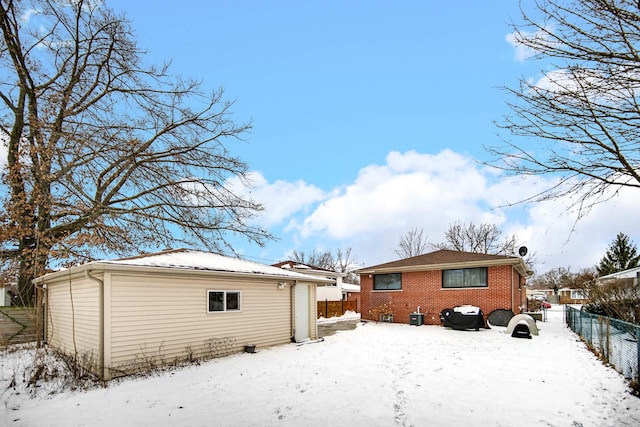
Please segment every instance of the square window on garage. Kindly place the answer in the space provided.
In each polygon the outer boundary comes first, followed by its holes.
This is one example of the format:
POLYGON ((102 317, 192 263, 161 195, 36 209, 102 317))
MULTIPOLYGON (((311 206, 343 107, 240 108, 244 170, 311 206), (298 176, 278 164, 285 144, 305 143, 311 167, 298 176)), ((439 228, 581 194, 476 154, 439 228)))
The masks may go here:
POLYGON ((240 311, 241 307, 241 296, 240 291, 226 291, 208 290, 208 312, 217 312, 240 311))

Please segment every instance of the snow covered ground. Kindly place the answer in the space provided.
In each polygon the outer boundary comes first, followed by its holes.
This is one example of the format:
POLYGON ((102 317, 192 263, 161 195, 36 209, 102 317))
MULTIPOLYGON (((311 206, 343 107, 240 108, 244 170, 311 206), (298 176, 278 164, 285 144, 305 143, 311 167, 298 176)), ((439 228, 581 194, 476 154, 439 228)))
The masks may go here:
POLYGON ((10 380, 27 356, 22 352, 0 354, 0 384, 1 390, 0 425, 7 426, 300 426, 350 425, 355 426, 444 426, 640 426, 640 399, 629 394, 626 383, 620 375, 597 360, 562 322, 562 307, 555 306, 549 311, 548 322, 539 323, 540 335, 530 340, 510 338, 503 327, 477 331, 456 331, 440 327, 366 323, 353 330, 341 331, 326 337, 324 342, 260 349, 254 354, 240 354, 142 377, 128 378, 113 382, 105 388, 48 395, 44 386, 36 397, 29 397, 21 383, 7 389, 10 380))

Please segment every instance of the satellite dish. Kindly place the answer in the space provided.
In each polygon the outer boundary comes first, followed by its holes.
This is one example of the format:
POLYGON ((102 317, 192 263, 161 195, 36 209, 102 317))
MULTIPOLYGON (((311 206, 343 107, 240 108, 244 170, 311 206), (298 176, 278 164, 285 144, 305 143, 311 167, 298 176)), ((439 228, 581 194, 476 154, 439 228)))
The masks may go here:
POLYGON ((523 246, 519 248, 518 252, 521 257, 524 257, 528 252, 528 248, 525 246, 523 246))

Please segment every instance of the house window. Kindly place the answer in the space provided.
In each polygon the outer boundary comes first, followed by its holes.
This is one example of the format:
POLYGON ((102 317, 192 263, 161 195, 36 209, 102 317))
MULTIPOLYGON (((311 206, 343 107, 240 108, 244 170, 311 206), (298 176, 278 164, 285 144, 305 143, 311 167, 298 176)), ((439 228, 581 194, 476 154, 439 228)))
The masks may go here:
POLYGON ((390 274, 384 274, 374 275, 374 279, 373 290, 402 290, 401 277, 401 273, 392 273, 390 274))
POLYGON ((222 291, 208 290, 208 312, 217 312, 240 311, 241 306, 240 302, 241 300, 239 291, 222 291))
POLYGON ((584 299, 588 299, 588 291, 584 290, 571 290, 571 299, 577 300, 584 299))
POLYGON ((442 288, 460 288, 483 287, 488 287, 488 278, 487 267, 481 267, 479 268, 455 269, 442 271, 442 288))

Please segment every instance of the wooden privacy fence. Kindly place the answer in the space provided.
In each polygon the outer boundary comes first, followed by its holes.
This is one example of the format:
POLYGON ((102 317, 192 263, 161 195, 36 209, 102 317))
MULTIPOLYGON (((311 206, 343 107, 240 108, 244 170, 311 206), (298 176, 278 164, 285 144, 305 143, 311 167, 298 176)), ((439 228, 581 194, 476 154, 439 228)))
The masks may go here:
POLYGON ((324 301, 318 301, 317 306, 318 318, 323 317, 323 318, 338 317, 343 315, 347 311, 352 311, 357 312, 357 301, 330 301, 326 300, 324 301))
POLYGON ((11 306, 9 307, 0 307, 0 346, 36 341, 35 310, 33 307, 17 307, 11 306))

